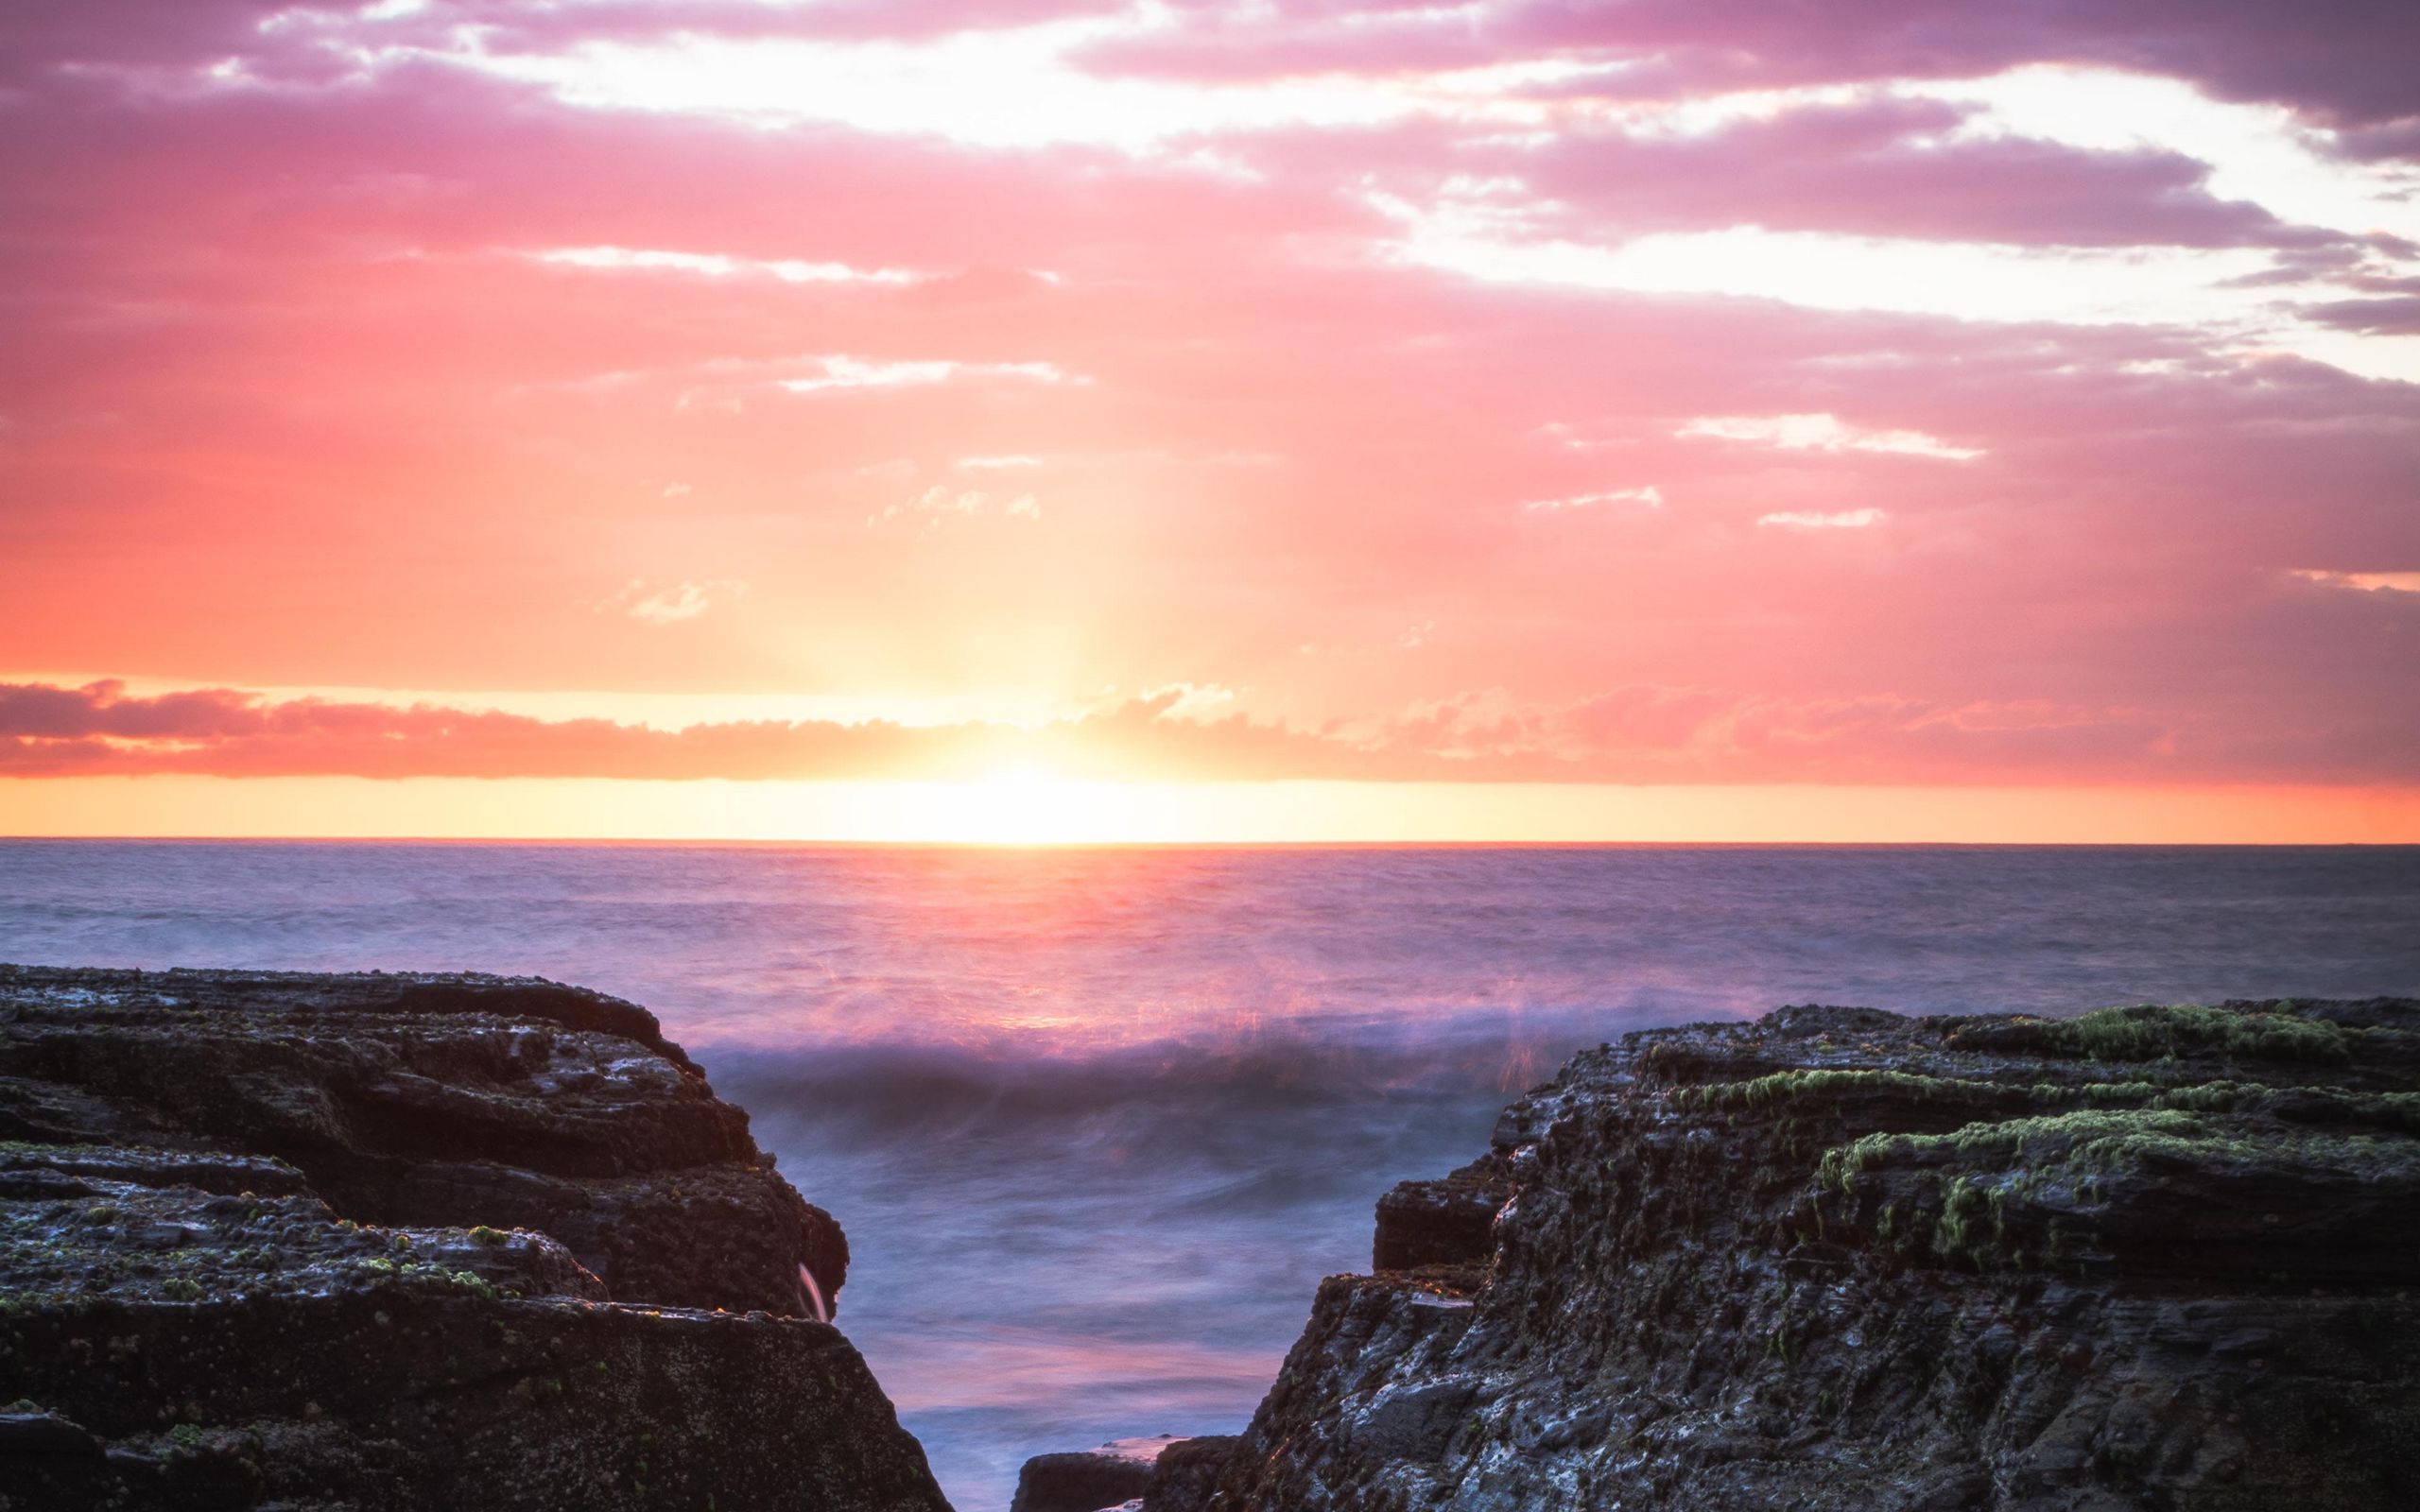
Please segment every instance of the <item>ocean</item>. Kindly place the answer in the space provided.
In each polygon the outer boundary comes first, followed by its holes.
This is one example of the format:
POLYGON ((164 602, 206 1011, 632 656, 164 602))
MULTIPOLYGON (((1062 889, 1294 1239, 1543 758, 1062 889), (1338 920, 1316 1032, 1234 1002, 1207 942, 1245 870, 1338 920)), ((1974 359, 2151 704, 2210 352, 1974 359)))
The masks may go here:
POLYGON ((546 974, 640 1001, 699 1058, 804 1194, 843 1222, 856 1258, 838 1313, 962 1512, 999 1512, 1026 1455, 1132 1435, 1234 1431, 1249 1417, 1303 1321, 1319 1277, 1367 1265, 1374 1200, 1398 1178, 1441 1174, 1478 1154, 1499 1106, 1574 1050, 1645 1025, 1751 1016, 1786 1003, 1855 1003, 1908 1011, 2075 1011, 2125 1002, 2420 993, 2420 849, 1710 847, 977 850, 466 844, 0 841, 0 960, 44 964, 455 970, 546 974))

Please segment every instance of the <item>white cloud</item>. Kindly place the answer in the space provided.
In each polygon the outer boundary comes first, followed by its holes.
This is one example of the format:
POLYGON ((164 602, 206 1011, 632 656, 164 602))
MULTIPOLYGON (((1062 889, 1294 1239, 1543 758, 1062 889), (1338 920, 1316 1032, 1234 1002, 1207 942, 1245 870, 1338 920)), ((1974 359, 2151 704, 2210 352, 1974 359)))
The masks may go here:
MULTIPOLYGON (((2250 354, 2280 351, 2367 377, 2420 382, 2420 344, 2396 335, 2366 335, 2322 327, 2302 318, 2297 304, 2326 284, 2273 287, 2245 282, 2276 269, 2273 253, 2258 248, 2133 247, 2098 249, 1771 230, 1745 224, 1720 230, 1654 232, 1616 243, 1583 243, 1537 234, 1527 214, 1443 197, 1419 202, 1371 191, 1364 199, 1401 228, 1384 253, 1398 263, 1454 272, 1479 282, 1620 291, 1638 294, 1765 299, 1811 309, 1905 313, 1979 322, 2047 322, 2086 326, 2142 324, 2196 328, 2230 351, 2250 354)), ((2381 259, 2391 273, 2411 265, 2381 259)))
POLYGON ((1084 144, 1138 153, 1204 134, 1378 124, 1421 115, 1535 126, 1553 117, 1553 104, 1522 98, 1525 87, 1585 74, 1589 64, 1546 60, 1423 73, 1336 74, 1228 83, 1115 77, 1085 66, 1080 53, 1099 43, 1175 31, 1184 19, 1167 7, 1147 4, 1102 15, 962 31, 925 41, 729 38, 684 33, 655 42, 585 42, 560 51, 512 53, 479 36, 443 49, 355 44, 345 50, 365 69, 432 60, 539 85, 568 105, 705 115, 767 124, 829 122, 873 133, 934 136, 994 148, 1084 144))
POLYGON ((967 456, 958 459, 956 466, 969 470, 1000 470, 1034 467, 1042 464, 1043 458, 1038 455, 1024 454, 967 456))
POLYGON ((942 384, 962 379, 1007 379, 1050 385, 1088 385, 1089 377, 1070 373, 1049 362, 982 363, 944 359, 895 361, 865 360, 838 353, 811 359, 821 371, 806 376, 775 380, 779 387, 795 394, 835 389, 904 387, 942 384))
POLYGON ((917 282, 924 275, 892 268, 861 269, 843 263, 752 259, 717 254, 597 246, 582 248, 555 249, 527 254, 539 262, 596 270, 678 271, 713 278, 751 275, 769 277, 786 283, 867 283, 898 284, 917 282))
POLYGON ((613 369, 541 386, 562 391, 609 394, 649 384, 681 384, 672 403, 676 411, 743 411, 749 396, 770 387, 796 394, 850 389, 907 388, 961 382, 1002 382, 1082 387, 1092 386, 1094 378, 1047 361, 988 361, 939 358, 896 360, 835 353, 807 352, 772 357, 722 356, 662 367, 613 369))
POLYGON ((596 606, 598 612, 618 611, 648 625, 666 626, 700 617, 717 603, 744 595, 749 590, 744 582, 723 579, 683 581, 651 589, 644 579, 633 578, 613 596, 596 606))
POLYGON ((1154 716, 1159 719, 1202 721, 1228 712, 1240 696, 1236 690, 1213 683, 1177 682, 1145 691, 1144 698, 1154 699, 1172 694, 1176 696, 1171 703, 1154 716))
POLYGON ((1860 528, 1875 525, 1885 518, 1885 510, 1871 507, 1851 510, 1832 512, 1790 511, 1769 513, 1758 517, 1756 524, 1801 528, 1860 528))
POLYGON ((958 490, 938 483, 906 500, 891 505, 866 520, 869 528, 889 520, 909 517, 924 517, 929 528, 945 519, 994 516, 1009 519, 1040 520, 1043 512, 1035 496, 1028 492, 1010 496, 996 495, 977 489, 958 490))
POLYGON ((1371 193, 1366 200, 1402 227, 1392 252, 1400 262, 1455 271, 1485 282, 1564 285, 1655 293, 1770 298, 1814 308, 1900 311, 1978 319, 2101 323, 2186 319, 2209 315, 2216 283, 2269 269, 2270 254, 2255 249, 2045 249, 1995 243, 1778 231, 1745 224, 1721 230, 1653 232, 1613 244, 1530 236, 1528 218, 1443 198, 1420 203, 1371 193))
MULTIPOLYGON (((1502 141, 1545 140, 1583 126, 1646 139, 1693 138, 1801 109, 1882 97, 1948 100, 1971 112, 1925 146, 1990 138, 2047 142, 2092 151, 2169 150, 2208 163, 2213 197, 2254 202, 2291 223, 2420 239, 2420 168, 2336 151, 2340 136, 2278 105, 2217 101, 2188 81, 2114 67, 2038 63, 1980 77, 1735 91, 1685 98, 1587 98, 1551 86, 1621 71, 1586 57, 1540 56, 1485 66, 1321 72, 1231 81, 1128 77, 1088 65, 1088 52, 1123 42, 1181 41, 1192 23, 1184 9, 1153 1, 1098 14, 959 31, 924 40, 746 37, 680 31, 648 40, 579 42, 549 50, 492 26, 457 26, 443 41, 404 45, 368 11, 299 6, 263 23, 263 29, 306 28, 361 77, 434 63, 529 83, 574 106, 778 124, 816 122, 1003 148, 1080 143, 1251 178, 1254 171, 1219 149, 1220 136, 1431 120, 1463 124, 1502 141)), ((1404 224, 1392 254, 1484 280, 1780 300, 1817 308, 1904 311, 1979 320, 2170 323, 2202 326, 2251 349, 2287 351, 2368 376, 2420 380, 2420 345, 2394 336, 2337 332, 2299 319, 2279 289, 2229 285, 2274 265, 2262 248, 2067 248, 1770 231, 1754 225, 1657 233, 1611 244, 1555 241, 1539 234, 1532 186, 1500 175, 1458 175, 1412 198, 1369 195, 1404 224)), ((895 269, 605 246, 558 249, 568 262, 818 279, 914 277, 895 269)), ((1502 8, 1486 0, 1449 0, 1391 13, 1357 12, 1306 38, 1398 26, 1426 30, 1450 16, 1474 26, 1502 8)), ((255 87, 240 57, 214 70, 205 89, 255 87)))
POLYGON ((691 484, 680 481, 673 481, 666 484, 662 491, 662 496, 666 499, 675 499, 687 496, 693 491, 691 484))
POLYGON ((1830 413, 1802 413, 1767 416, 1702 417, 1685 421, 1673 434, 1680 438, 1711 438, 1795 450, 1844 451, 1850 450, 1921 455, 1952 460, 1971 460, 1985 455, 1981 450, 1955 446, 1924 433, 1903 430, 1871 430, 1848 425, 1830 413))
POLYGON ((1661 508, 1665 502, 1659 487, 1651 485, 1556 498, 1525 501, 1521 507, 1527 512, 1556 512, 1583 509, 1611 504, 1640 504, 1651 508, 1661 508))
POLYGON ((2180 152, 2210 165, 2207 191, 2217 198, 2250 200, 2288 221, 2360 234, 2380 231, 2420 239, 2420 203, 2411 192, 2420 185, 2420 169, 2390 160, 2366 163, 2329 148, 2339 136, 2277 105, 2215 101, 2186 80, 2106 68, 2038 63, 1980 79, 1901 83, 1895 93, 1945 99, 1979 108, 1961 124, 1956 138, 2041 140, 2091 151, 2164 150, 2180 152))
POLYGON ((2420 572, 2345 573, 2324 570, 2301 569, 2292 571, 2291 576, 2331 587, 2366 592, 2387 592, 2420 594, 2420 572))

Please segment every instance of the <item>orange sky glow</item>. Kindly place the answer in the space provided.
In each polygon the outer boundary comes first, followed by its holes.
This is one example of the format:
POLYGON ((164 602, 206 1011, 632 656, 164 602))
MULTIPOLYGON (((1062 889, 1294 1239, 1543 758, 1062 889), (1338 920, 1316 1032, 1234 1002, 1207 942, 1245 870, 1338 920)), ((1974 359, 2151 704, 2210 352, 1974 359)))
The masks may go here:
POLYGON ((2420 837, 2420 795, 2305 788, 1948 788, 1276 782, 1184 784, 1077 782, 1011 771, 995 778, 937 782, 675 782, 600 779, 536 780, 299 778, 267 782, 201 778, 85 778, 0 785, 0 832, 67 836, 703 840, 1010 845, 1667 842, 2176 844, 2360 843, 2420 837))
POLYGON ((1951 0, 1812 10, 1779 0, 1344 7, 1038 0, 647 0, 533 9, 482 0, 94 0, 0 23, 0 833, 1080 842, 1518 840, 2420 841, 2420 101, 2394 7, 2280 10, 2166 1, 2059 9, 2014 26, 1951 0))

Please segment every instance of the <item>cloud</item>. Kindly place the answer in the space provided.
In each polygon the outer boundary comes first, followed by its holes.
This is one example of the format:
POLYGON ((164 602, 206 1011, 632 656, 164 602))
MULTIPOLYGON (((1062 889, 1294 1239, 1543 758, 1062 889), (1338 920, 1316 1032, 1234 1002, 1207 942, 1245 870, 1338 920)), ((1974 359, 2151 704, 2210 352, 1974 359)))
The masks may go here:
POLYGON ((1497 687, 1423 701, 1391 714, 1303 730, 1240 712, 1235 689, 1183 683, 1045 726, 760 720, 659 729, 596 719, 551 720, 492 710, 268 697, 224 688, 130 697, 118 682, 83 685, 0 684, 0 778, 179 773, 241 778, 297 776, 610 777, 663 781, 972 780, 1014 767, 1086 779, 1583 782, 1928 782, 2253 781, 2412 782, 2419 722, 2409 709, 2373 711, 2364 721, 2319 730, 2228 730, 2173 711, 2043 700, 1942 700, 1905 696, 1777 698, 1724 690, 1641 682, 1559 703, 1524 700, 1497 687))
POLYGON ((2343 330, 2373 335, 2400 336, 2420 335, 2420 295, 2333 301, 2301 307, 2302 318, 2343 330))
POLYGON ((550 249, 529 254, 536 262, 603 271, 674 271, 714 278, 759 276, 788 284, 904 284, 918 282, 922 276, 906 270, 886 268, 860 269, 842 263, 785 259, 752 259, 723 254, 608 247, 550 249))
MULTIPOLYGON (((1964 319, 2090 325, 2143 322, 2196 326, 2238 324, 2276 303, 2273 298, 2239 281, 2272 267, 2268 255, 2249 249, 2039 249, 2023 245, 1733 226, 1720 230, 1654 232, 1613 242, 1529 232, 1451 204, 1425 205, 1383 196, 1372 200, 1403 227, 1389 254, 1409 266, 1439 269, 1490 284, 1777 301, 1816 310, 1898 312, 1964 319)), ((2395 368, 2399 351, 2364 354, 2395 368)))
POLYGON ((812 359, 821 369, 815 375, 778 379, 775 386, 794 394, 834 389, 891 388, 939 385, 959 380, 1007 379, 1049 385, 1080 384, 1089 381, 1046 361, 1003 362, 969 362, 951 359, 866 360, 845 355, 834 355, 812 359))
POLYGON ((1757 525, 1774 525, 1796 528, 1838 529, 1868 527, 1879 524, 1886 516, 1882 509, 1869 507, 1851 510, 1824 512, 1815 511, 1787 511, 1768 513, 1757 517, 1757 525))
POLYGON ((865 523, 871 527, 886 521, 907 517, 923 517, 929 526, 946 519, 990 516, 1012 520, 1039 520, 1042 516, 1041 505, 1030 491, 1005 496, 972 489, 955 489, 937 483, 905 500, 891 504, 865 523))
POLYGON ((1569 72, 1567 86, 1631 102, 1903 78, 1965 78, 2048 60, 2187 78, 2222 98, 2283 103, 2325 123, 2356 126, 2402 120, 2420 113, 2404 62, 2410 43, 2408 19, 2394 8, 2347 0, 2296 7, 2282 0, 2038 0, 1982 10, 1956 0, 1908 0, 1889 5, 1808 6, 1790 0, 1635 0, 1617 6, 1575 5, 1568 0, 1516 0, 1504 6, 1400 9, 1376 4, 1308 13, 1304 6, 1185 11, 1183 25, 1096 42, 1087 55, 1097 67, 1156 77, 1236 81, 1337 71, 1472 67, 1510 58, 1573 55, 1595 64, 1569 72))
POLYGON ((699 618, 717 603, 747 594, 747 583, 731 580, 683 581, 651 588, 640 579, 632 579, 615 595, 597 607, 601 610, 614 610, 647 625, 665 626, 699 618))
POLYGON ((2326 586, 2373 593, 2384 592, 2420 595, 2420 572, 2392 572, 2348 573, 2321 570, 2301 569, 2292 571, 2290 576, 2326 586))
POLYGON ((1162 719, 1203 721, 1236 707, 1241 696, 1236 690, 1213 683, 1201 684, 1181 682, 1147 691, 1142 697, 1148 702, 1162 703, 1155 717, 1162 719))
MULTIPOLYGON (((817 689, 877 709, 899 692, 1065 709, 1102 687, 1252 690, 1196 717, 1089 722, 1080 747, 1191 773, 1700 774, 2018 773, 2395 773, 2395 711, 2420 705, 2406 593, 2288 576, 2301 563, 2413 566, 2420 385, 2392 381, 2420 266, 2397 29, 2333 7, 1833 5, 1124 8, 1060 0, 429 6, 383 18, 214 0, 33 7, 0 29, 0 279, 2 667, 105 668, 309 687, 817 689), (768 38, 916 80, 897 101, 811 100, 825 120, 770 129, 718 108, 694 75, 642 110, 648 66, 703 59, 680 34, 740 52, 768 38), (987 138, 1000 99, 1072 75, 1082 97, 987 138), (462 27, 547 77, 502 79, 467 60, 462 27), (1972 711, 2066 710, 2021 736, 1972 711), (1182 77, 1130 125, 1099 108, 1182 77), (752 592, 735 608, 708 576, 736 562, 752 592), (1432 741, 1406 710, 1455 707, 1432 741)), ((654 737, 362 713, 386 745, 338 746, 320 713, 240 696, 212 716, 278 715, 315 734, 210 741, 209 762, 545 769, 827 771, 809 733, 654 737)))
POLYGON ((1955 446, 1919 432, 1905 430, 1872 430, 1847 425, 1828 412, 1762 416, 1704 417, 1686 421, 1673 433, 1680 438, 1711 438, 1791 450, 1860 451, 1918 455, 1968 462, 1985 455, 1980 449, 1955 446))
MULTIPOLYGON (((1444 165, 1467 174, 1495 174, 1525 201, 1526 223, 1537 232, 1584 241, 1626 241, 1651 232, 1716 232, 1750 224, 1769 231, 1960 241, 2038 248, 2255 247, 2297 249, 2337 242, 2336 235, 2290 223, 2254 198, 2223 198, 2212 189, 2213 164, 2187 152, 2125 139, 2083 144, 2043 139, 2054 126, 2025 117, 2023 130, 2011 129, 2006 116, 2025 101, 2004 85, 1979 84, 1966 95, 1893 92, 1836 98, 1820 94, 1676 103, 1665 111, 1614 113, 1603 124, 1456 144, 1444 165)), ((2265 179, 2245 189, 2272 192, 2265 179)), ((2110 108, 2133 106, 2121 94, 2110 108)))
POLYGON ((1521 507, 1528 512, 1557 512, 1591 508, 1611 504, 1638 504, 1652 508, 1661 508, 1666 502, 1659 488, 1652 484, 1554 498, 1536 499, 1524 502, 1521 507))

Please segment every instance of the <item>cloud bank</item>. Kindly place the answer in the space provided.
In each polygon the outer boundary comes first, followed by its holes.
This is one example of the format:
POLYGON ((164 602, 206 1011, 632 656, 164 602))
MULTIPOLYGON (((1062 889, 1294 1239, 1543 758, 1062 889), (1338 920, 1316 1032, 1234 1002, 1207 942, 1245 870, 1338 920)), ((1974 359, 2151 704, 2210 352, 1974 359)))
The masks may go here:
POLYGON ((284 4, 261 0, 94 0, 26 8, 0 28, 0 653, 8 771, 750 776, 954 771, 1038 757, 1110 775, 1726 781, 2414 781, 2420 554, 2420 21, 2408 7, 2245 0, 1793 5, 1765 0, 1122 7, 1083 0, 284 4), (648 726, 233 690, 323 687, 674 691, 1093 710, 1042 730, 999 720, 648 726), (149 696, 37 673, 62 667, 198 690, 149 696), (1214 709, 1101 690, 1228 689, 1214 709))
POLYGON ((2384 712, 2368 726, 2279 737, 2200 727, 2156 711, 2044 705, 1936 704, 1911 699, 1777 700, 1735 693, 1654 686, 1628 687, 1556 707, 1528 706, 1495 689, 1306 731, 1229 712, 1231 691, 1174 686, 1040 726, 764 720, 700 723, 671 730, 596 718, 550 719, 488 709, 273 698, 226 688, 131 696, 115 683, 0 685, 0 776, 187 775, 248 778, 318 776, 785 781, 983 778, 1023 769, 1114 780, 1142 771, 1165 781, 1806 782, 1945 784, 2047 781, 2078 783, 2342 782, 2394 785, 2420 781, 2411 713, 2384 712))

